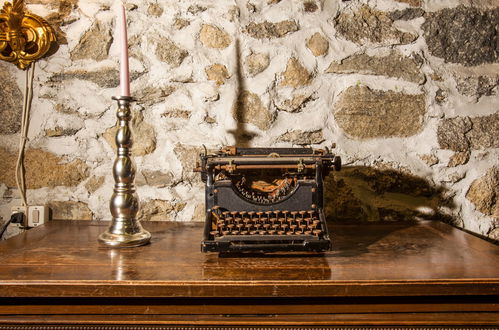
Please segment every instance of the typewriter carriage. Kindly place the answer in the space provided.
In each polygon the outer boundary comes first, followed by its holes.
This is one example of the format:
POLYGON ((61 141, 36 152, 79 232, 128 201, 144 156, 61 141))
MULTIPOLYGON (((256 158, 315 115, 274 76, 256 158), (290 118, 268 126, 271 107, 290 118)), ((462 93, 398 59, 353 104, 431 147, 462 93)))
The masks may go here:
POLYGON ((328 175, 330 169, 341 170, 341 159, 328 151, 308 148, 244 148, 226 147, 214 155, 200 154, 201 165, 196 168, 206 185, 205 190, 206 216, 204 236, 201 247, 203 252, 252 251, 320 251, 329 250, 331 245, 323 210, 323 178, 328 175))

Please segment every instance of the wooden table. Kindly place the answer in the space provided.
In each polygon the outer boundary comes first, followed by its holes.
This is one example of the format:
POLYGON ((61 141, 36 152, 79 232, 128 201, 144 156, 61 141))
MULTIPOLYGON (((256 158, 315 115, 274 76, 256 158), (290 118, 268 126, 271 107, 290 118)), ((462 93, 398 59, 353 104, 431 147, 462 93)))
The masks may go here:
POLYGON ((443 223, 429 222, 358 224, 332 224, 330 230, 333 240, 333 250, 323 254, 305 253, 237 256, 200 253, 202 223, 143 223, 153 236, 150 246, 125 249, 109 249, 98 246, 97 236, 105 230, 108 223, 77 221, 53 221, 0 244, 0 328, 14 329, 18 326, 36 326, 40 329, 106 329, 105 325, 118 325, 114 329, 131 329, 128 325, 167 329, 189 325, 204 329, 214 329, 220 326, 261 329, 276 325, 292 328, 325 326, 329 328, 396 325, 426 328, 430 326, 451 327, 466 324, 483 328, 499 326, 499 247, 443 223))

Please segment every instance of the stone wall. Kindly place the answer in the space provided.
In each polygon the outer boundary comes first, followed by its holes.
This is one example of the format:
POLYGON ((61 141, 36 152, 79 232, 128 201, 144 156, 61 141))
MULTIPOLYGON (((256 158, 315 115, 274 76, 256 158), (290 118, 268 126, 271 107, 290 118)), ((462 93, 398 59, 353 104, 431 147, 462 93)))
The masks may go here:
MULTIPOLYGON (((145 220, 203 221, 204 188, 198 174, 191 172, 203 144, 211 151, 225 145, 254 146, 303 146, 324 147, 337 143, 335 151, 344 159, 345 169, 326 180, 327 216, 334 221, 386 221, 426 218, 443 220, 493 239, 499 239, 499 145, 498 84, 499 80, 498 37, 499 8, 496 1, 448 0, 235 0, 231 1, 191 0, 171 1, 127 0, 133 95, 139 100, 134 107, 135 144, 133 150, 138 169, 136 181, 142 206, 141 217, 145 220)), ((26 164, 29 203, 50 205, 55 219, 110 219, 108 204, 113 184, 111 169, 114 158, 113 143, 116 105, 110 98, 119 93, 118 58, 120 49, 114 33, 117 2, 110 0, 27 0, 28 7, 54 24, 60 44, 57 53, 38 62, 26 164)), ((0 63, 0 215, 6 220, 11 206, 19 204, 13 173, 25 74, 5 62, 0 63)))

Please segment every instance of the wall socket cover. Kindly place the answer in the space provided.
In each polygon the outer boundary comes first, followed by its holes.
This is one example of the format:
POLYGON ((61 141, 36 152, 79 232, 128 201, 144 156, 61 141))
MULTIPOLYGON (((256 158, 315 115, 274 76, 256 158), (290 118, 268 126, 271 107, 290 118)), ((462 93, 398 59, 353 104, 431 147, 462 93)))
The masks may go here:
POLYGON ((49 211, 48 206, 29 206, 26 213, 26 206, 16 206, 11 208, 12 213, 23 212, 25 215, 25 223, 21 225, 24 227, 36 227, 43 224, 48 221, 49 211))

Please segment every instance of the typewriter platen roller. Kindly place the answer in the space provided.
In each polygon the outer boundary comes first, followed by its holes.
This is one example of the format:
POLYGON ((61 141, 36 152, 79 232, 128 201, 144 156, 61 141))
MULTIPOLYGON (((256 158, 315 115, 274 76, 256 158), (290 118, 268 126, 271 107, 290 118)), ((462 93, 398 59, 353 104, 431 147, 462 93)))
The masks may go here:
POLYGON ((200 163, 196 170, 201 172, 202 180, 206 183, 205 194, 206 218, 204 236, 201 246, 202 252, 255 251, 271 252, 276 251, 322 251, 329 250, 331 245, 323 209, 323 179, 331 169, 341 170, 341 159, 325 150, 306 148, 243 148, 227 147, 212 155, 202 154, 200 163))

